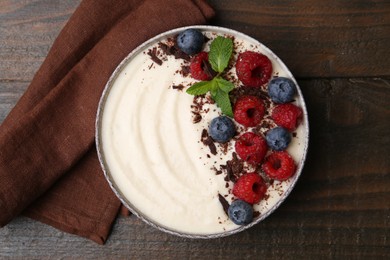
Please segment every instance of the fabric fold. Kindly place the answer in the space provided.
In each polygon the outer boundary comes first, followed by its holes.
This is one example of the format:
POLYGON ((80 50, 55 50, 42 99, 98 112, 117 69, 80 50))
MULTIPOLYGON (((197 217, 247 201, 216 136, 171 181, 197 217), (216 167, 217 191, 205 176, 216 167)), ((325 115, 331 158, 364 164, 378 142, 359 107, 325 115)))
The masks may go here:
POLYGON ((4 226, 23 211, 27 216, 51 225, 61 230, 89 238, 99 243, 104 243, 121 205, 109 187, 102 173, 96 154, 94 143, 96 111, 101 94, 108 79, 115 68, 125 56, 144 41, 164 31, 183 26, 206 23, 214 14, 210 6, 203 0, 175 0, 167 2, 158 0, 119 0, 115 1, 101 0, 83 0, 54 43, 45 60, 22 97, 0 127, 0 226, 4 226))

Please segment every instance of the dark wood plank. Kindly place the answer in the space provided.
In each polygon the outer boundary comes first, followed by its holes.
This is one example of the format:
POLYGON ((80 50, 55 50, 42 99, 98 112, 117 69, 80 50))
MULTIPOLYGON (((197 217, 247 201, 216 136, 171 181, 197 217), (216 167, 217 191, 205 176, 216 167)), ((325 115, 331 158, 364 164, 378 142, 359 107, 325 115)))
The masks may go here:
MULTIPOLYGON (((390 41, 390 2, 385 0, 371 1, 356 0, 352 1, 336 1, 304 0, 291 2, 287 1, 253 1, 249 0, 233 1, 222 1, 210 0, 218 14, 211 24, 232 28, 246 33, 264 43, 283 59, 297 77, 324 77, 383 76, 390 75, 390 67, 385 65, 390 58, 390 51, 386 44, 390 41)), ((0 27, 0 42, 7 42, 6 46, 0 46, 0 57, 3 61, 0 68, 1 78, 30 80, 35 72, 34 68, 41 63, 53 41, 66 20, 80 1, 79 0, 63 1, 38 0, 32 1, 15 1, 2 1, 0 5, 1 22, 0 27), (14 71, 15 64, 22 67, 22 71, 14 71)))
POLYGON ((259 40, 273 50, 287 65, 297 77, 332 77, 375 76, 390 75, 390 66, 384 66, 390 58, 390 51, 387 46, 390 39, 390 2, 386 0, 372 1, 355 0, 351 1, 339 1, 335 0, 327 1, 312 0, 284 1, 265 0, 261 1, 246 0, 240 1, 225 1, 211 0, 210 2, 218 12, 213 24, 235 29, 245 33, 259 40))
POLYGON ((390 118, 390 79, 380 78, 365 79, 358 78, 354 79, 299 80, 309 109, 311 135, 310 148, 306 166, 296 188, 278 210, 262 223, 247 231, 230 237, 209 241, 184 239, 165 234, 150 227, 135 218, 119 218, 107 244, 102 247, 84 239, 60 232, 50 227, 20 217, 0 231, 0 256, 22 256, 35 258, 92 256, 129 257, 141 259, 161 257, 166 258, 192 258, 235 259, 264 257, 272 259, 305 257, 366 259, 367 258, 383 259, 390 254, 390 220, 389 216, 390 198, 390 163, 388 159, 390 152, 390 140, 388 133, 390 118))
POLYGON ((46 56, 52 44, 62 28, 81 0, 58 1, 44 0, 31 0, 27 1, 13 0, 1 0, 0 5, 0 78, 2 80, 14 81, 16 80, 23 81, 30 81, 46 56))
MULTIPOLYGON (((233 28, 253 36, 274 50, 286 63, 298 78, 306 100, 309 112, 311 133, 310 147, 306 165, 301 178, 291 195, 275 213, 254 228, 233 236, 210 241, 184 239, 162 233, 148 226, 133 216, 129 218, 119 218, 106 245, 99 246, 88 240, 64 233, 48 226, 22 217, 16 219, 0 230, 0 258, 81 258, 188 259, 241 259, 246 258, 295 259, 299 258, 374 259, 387 259, 390 255, 390 135, 390 69, 388 62, 390 55, 387 46, 390 36, 390 2, 385 0, 367 1, 362 0, 340 1, 301 0, 297 1, 209 0, 218 13, 212 24, 233 28), (317 77, 333 77, 323 79, 317 77)), ((0 123, 22 94, 46 55, 53 41, 81 0, 56 1, 48 0, 2 0, 0 4, 0 123)))
MULTIPOLYGON (((378 228, 372 227, 341 227, 335 224, 330 228, 318 227, 319 223, 326 217, 328 222, 335 223, 338 218, 342 218, 347 222, 356 221, 353 214, 335 214, 331 212, 314 215, 304 221, 303 214, 298 215, 294 214, 282 216, 277 211, 272 218, 248 231, 234 236, 210 241, 202 240, 190 240, 167 235, 145 225, 134 217, 128 219, 120 218, 116 223, 110 240, 103 246, 99 246, 89 241, 63 233, 42 224, 23 218, 19 218, 6 227, 6 231, 0 239, 1 247, 0 257, 22 257, 30 259, 55 258, 65 257, 70 258, 106 258, 157 259, 255 259, 263 258, 276 259, 312 259, 316 257, 323 259, 385 259, 390 254, 388 242, 384 241, 386 234, 382 233, 383 244, 375 244, 378 234, 378 228), (315 223, 310 227, 306 227, 311 219, 315 223), (298 223, 292 226, 293 221, 298 223), (297 224, 301 225, 298 229, 297 224)), ((377 218, 375 213, 372 218, 377 218)))
POLYGON ((23 94, 29 83, 30 82, 16 81, 12 81, 0 80, 0 123, 2 122, 14 106, 19 99, 22 94, 23 94))

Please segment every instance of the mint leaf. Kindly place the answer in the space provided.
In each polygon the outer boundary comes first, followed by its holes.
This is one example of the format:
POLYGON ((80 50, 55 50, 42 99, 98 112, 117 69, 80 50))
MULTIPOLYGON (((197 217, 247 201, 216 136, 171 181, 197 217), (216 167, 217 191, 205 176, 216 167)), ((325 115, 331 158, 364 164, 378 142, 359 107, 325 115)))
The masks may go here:
POLYGON ((228 93, 232 90, 234 89, 234 84, 231 82, 219 77, 215 77, 214 80, 218 88, 222 90, 223 92, 228 93))
POLYGON ((219 108, 220 106, 222 113, 230 117, 233 117, 232 107, 230 101, 228 93, 234 88, 234 84, 220 77, 216 77, 210 81, 203 81, 195 83, 194 85, 187 89, 186 93, 193 95, 201 95, 205 94, 210 91, 211 96, 216 103, 219 108))
POLYGON ((219 88, 213 96, 212 94, 212 97, 217 104, 217 106, 221 108, 222 113, 230 117, 233 117, 233 113, 231 104, 228 93, 225 92, 220 89, 219 88))
POLYGON ((233 43, 232 39, 223 37, 222 36, 218 36, 218 37, 214 39, 212 43, 210 45, 209 57, 209 61, 211 65, 213 70, 220 73, 223 72, 226 67, 227 67, 232 54, 233 48, 233 43))
POLYGON ((211 90, 212 86, 212 81, 202 81, 196 83, 186 90, 186 93, 193 95, 201 95, 205 94, 209 91, 211 90))
POLYGON ((203 81, 195 83, 194 85, 187 89, 186 93, 193 95, 202 95, 210 92, 211 96, 216 103, 218 107, 222 110, 222 113, 230 117, 233 117, 233 113, 232 108, 229 97, 229 92, 234 89, 234 84, 224 79, 220 75, 227 67, 233 51, 233 40, 229 38, 219 36, 214 39, 210 45, 210 50, 208 55, 211 66, 214 71, 218 72, 218 75, 209 81, 203 81))

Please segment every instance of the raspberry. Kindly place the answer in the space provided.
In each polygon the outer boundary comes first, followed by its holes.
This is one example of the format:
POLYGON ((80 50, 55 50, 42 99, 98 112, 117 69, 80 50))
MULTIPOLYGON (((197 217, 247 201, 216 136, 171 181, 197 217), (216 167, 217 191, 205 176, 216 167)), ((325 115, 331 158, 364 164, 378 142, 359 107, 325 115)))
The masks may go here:
POLYGON ((234 119, 239 123, 247 127, 252 127, 258 125, 262 120, 265 113, 265 108, 264 104, 262 100, 255 96, 242 96, 236 101, 234 109, 234 119))
POLYGON ((250 132, 246 132, 236 141, 235 145, 235 149, 239 157, 245 161, 249 163, 254 165, 258 164, 262 162, 268 149, 267 144, 264 138, 254 133, 250 132))
POLYGON ((212 70, 211 66, 208 61, 208 53, 206 52, 200 52, 195 56, 191 59, 190 70, 191 75, 194 79, 206 81, 207 80, 211 80, 215 74, 216 73, 212 70))
POLYGON ((281 181, 286 180, 292 176, 295 173, 296 167, 295 163, 291 156, 285 151, 281 151, 279 152, 275 152, 271 154, 266 158, 264 164, 263 162, 262 168, 264 171, 270 178, 275 179, 281 181))
POLYGON ((290 103, 286 104, 282 104, 275 107, 272 113, 272 117, 275 123, 280 126, 285 128, 290 131, 292 131, 296 129, 300 122, 302 118, 303 113, 301 108, 294 105, 290 103))
POLYGON ((269 80, 273 71, 272 64, 268 57, 260 53, 255 52, 251 51, 246 51, 239 54, 236 64, 236 72, 238 77, 245 86, 259 87, 267 83, 269 80))
POLYGON ((242 200, 250 204, 254 204, 259 202, 264 196, 266 192, 267 187, 264 181, 260 175, 254 172, 252 173, 247 173, 241 176, 234 185, 233 189, 233 193, 237 198, 242 200))

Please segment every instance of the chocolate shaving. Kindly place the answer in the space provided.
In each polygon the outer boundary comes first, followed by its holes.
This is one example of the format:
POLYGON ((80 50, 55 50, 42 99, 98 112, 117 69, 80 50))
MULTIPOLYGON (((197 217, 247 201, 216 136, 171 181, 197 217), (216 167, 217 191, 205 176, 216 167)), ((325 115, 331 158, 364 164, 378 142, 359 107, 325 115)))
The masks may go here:
POLYGON ((228 209, 230 205, 229 204, 227 200, 220 194, 218 194, 219 200, 222 206, 224 211, 226 214, 227 216, 228 214, 228 209))
POLYGON ((171 54, 167 52, 169 52, 169 46, 167 44, 160 42, 159 41, 158 45, 162 52, 168 55, 169 55, 171 54))
POLYGON ((172 88, 177 90, 181 91, 186 87, 184 85, 180 84, 178 85, 173 85, 172 88))
POLYGON ((211 154, 216 155, 217 153, 217 149, 212 138, 208 135, 208 133, 206 129, 203 129, 202 131, 201 138, 201 142, 205 145, 209 147, 211 154))
POLYGON ((181 67, 181 71, 180 72, 183 77, 187 77, 189 75, 190 71, 190 66, 186 65, 182 65, 181 67))
POLYGON ((227 154, 229 146, 229 144, 227 143, 223 143, 222 146, 222 150, 223 154, 227 154))
POLYGON ((249 95, 258 97, 264 101, 266 107, 269 107, 270 102, 271 102, 267 92, 264 90, 260 88, 256 88, 243 86, 241 86, 234 89, 230 92, 230 95, 232 99, 232 103, 234 104, 238 98, 249 95))
POLYGON ((229 180, 235 183, 238 178, 243 172, 244 165, 242 161, 243 160, 240 160, 235 152, 234 151, 232 155, 233 157, 231 160, 227 161, 227 175, 229 180))
POLYGON ((201 141, 203 142, 204 139, 208 137, 208 133, 206 129, 203 129, 201 135, 201 141))
MULTIPOLYGON (((167 55, 171 55, 175 57, 175 59, 182 59, 188 61, 190 61, 190 56, 182 51, 174 44, 175 45, 169 45, 161 42, 158 44, 160 49, 167 55)), ((172 40, 170 43, 172 44, 172 40)))
POLYGON ((218 170, 214 165, 212 168, 213 171, 215 171, 215 174, 218 175, 222 174, 222 170, 218 170))
POLYGON ((209 148, 211 153, 214 155, 218 154, 217 153, 217 150, 215 145, 214 142, 211 137, 208 137, 207 141, 204 143, 207 144, 209 148))
POLYGON ((191 59, 189 55, 180 50, 175 48, 175 50, 173 54, 176 60, 177 59, 181 59, 185 60, 189 62, 191 59))
POLYGON ((224 180, 227 181, 231 181, 235 183, 237 180, 236 176, 234 174, 231 166, 229 162, 227 162, 226 166, 227 174, 224 180))
POLYGON ((204 36, 204 43, 208 43, 206 42, 210 41, 210 38, 205 35, 204 36))
POLYGON ((208 78, 212 79, 213 78, 217 75, 217 72, 216 72, 212 69, 211 64, 207 61, 203 60, 202 64, 202 68, 205 73, 207 74, 208 78))
POLYGON ((271 125, 269 121, 263 120, 262 124, 261 122, 261 127, 263 128, 267 128, 267 129, 271 128, 271 125))
POLYGON ((163 62, 162 61, 159 57, 158 59, 157 52, 157 48, 155 47, 151 49, 149 49, 147 53, 156 64, 161 65, 162 65, 163 62))
POLYGON ((193 122, 194 124, 198 123, 202 120, 202 116, 198 113, 193 112, 194 114, 193 122))

